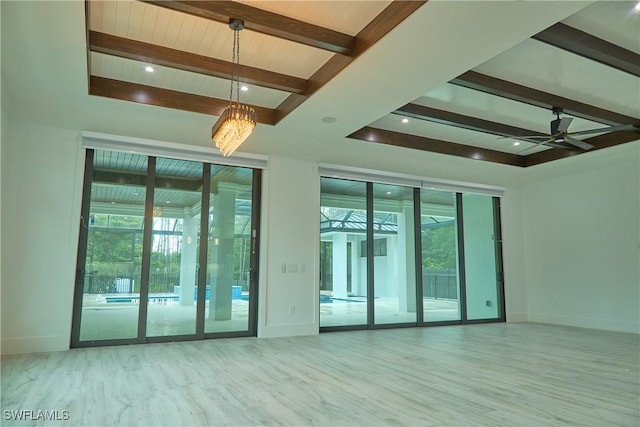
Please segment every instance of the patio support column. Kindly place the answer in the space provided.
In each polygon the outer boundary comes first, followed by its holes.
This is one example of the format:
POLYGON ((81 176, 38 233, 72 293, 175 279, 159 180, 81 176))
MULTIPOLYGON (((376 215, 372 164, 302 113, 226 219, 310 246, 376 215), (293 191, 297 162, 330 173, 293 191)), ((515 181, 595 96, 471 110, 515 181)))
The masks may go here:
POLYGON ((187 306, 192 306, 194 302, 194 290, 196 281, 197 239, 197 230, 199 226, 199 221, 192 216, 192 212, 190 208, 185 208, 184 210, 182 240, 182 248, 180 268, 180 286, 179 299, 180 305, 187 306))
POLYGON ((334 233, 332 237, 333 239, 333 288, 332 296, 335 298, 345 298, 348 296, 347 291, 347 233, 334 233))
POLYGON ((209 304, 209 318, 215 320, 230 320, 232 316, 232 290, 234 257, 235 213, 236 191, 235 186, 223 183, 217 183, 217 194, 213 196, 212 246, 210 259, 214 264, 213 280, 211 280, 211 300, 209 304))
POLYGON ((366 279, 362 279, 359 250, 361 242, 357 235, 352 235, 351 245, 351 285, 352 293, 359 295, 366 295, 366 279))
POLYGON ((398 219, 397 247, 399 264, 398 263, 399 281, 399 307, 401 312, 416 312, 416 302, 415 257, 415 241, 413 220, 413 206, 411 202, 404 202, 402 206, 398 219))

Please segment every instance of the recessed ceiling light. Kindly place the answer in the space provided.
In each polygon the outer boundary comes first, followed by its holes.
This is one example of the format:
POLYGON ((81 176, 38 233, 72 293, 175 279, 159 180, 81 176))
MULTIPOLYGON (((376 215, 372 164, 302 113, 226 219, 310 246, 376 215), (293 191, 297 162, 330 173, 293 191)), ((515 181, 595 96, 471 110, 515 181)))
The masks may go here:
POLYGON ((337 119, 336 117, 329 116, 321 118, 323 119, 320 120, 325 123, 334 123, 338 120, 337 119))
POLYGON ((515 146, 519 146, 520 144, 520 142, 517 142, 517 141, 512 144, 515 146))
POLYGON ((243 85, 240 87, 241 91, 245 92, 249 90, 249 88, 245 85, 243 85))
POLYGON ((145 67, 145 71, 151 73, 155 72, 154 71, 154 68, 151 66, 149 65, 145 67))
POLYGON ((386 193, 387 195, 391 195, 393 193, 391 191, 387 191, 386 193))
POLYGON ((640 12, 640 1, 635 5, 634 9, 636 12, 640 12))
POLYGON ((402 123, 406 123, 405 124, 409 122, 409 119, 407 118, 403 118, 402 121, 402 123))

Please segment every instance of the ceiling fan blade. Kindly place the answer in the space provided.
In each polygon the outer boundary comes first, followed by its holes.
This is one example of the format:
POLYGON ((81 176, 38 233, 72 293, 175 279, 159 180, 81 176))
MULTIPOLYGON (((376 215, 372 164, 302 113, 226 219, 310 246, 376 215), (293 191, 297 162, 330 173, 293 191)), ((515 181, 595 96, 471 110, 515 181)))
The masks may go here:
POLYGON ((610 132, 619 131, 631 130, 640 131, 640 128, 637 128, 633 125, 618 125, 620 126, 615 126, 586 130, 582 131, 570 132, 569 135, 580 135, 598 133, 606 133, 610 132))
POLYGON ((561 118, 556 131, 558 133, 563 133, 567 132, 569 126, 573 120, 573 118, 566 117, 562 118, 561 118))
POLYGON ((496 139, 548 139, 551 137, 548 135, 539 134, 537 135, 506 135, 500 136, 496 139))
POLYGON ((575 138, 574 138, 567 136, 566 138, 565 136, 565 141, 570 144, 580 148, 584 150, 588 150, 594 147, 593 146, 593 145, 575 138))
POLYGON ((558 145, 552 143, 553 139, 546 138, 548 139, 544 141, 526 141, 528 142, 533 144, 515 153, 517 154, 521 154, 531 150, 539 146, 546 146, 560 148, 558 145))

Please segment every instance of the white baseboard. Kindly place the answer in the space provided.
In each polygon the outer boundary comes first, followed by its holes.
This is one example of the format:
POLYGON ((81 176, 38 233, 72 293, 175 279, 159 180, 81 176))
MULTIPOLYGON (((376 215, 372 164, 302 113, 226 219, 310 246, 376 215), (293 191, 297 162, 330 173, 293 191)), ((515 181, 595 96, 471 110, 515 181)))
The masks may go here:
POLYGON ((615 319, 607 319, 578 316, 570 316, 553 313, 529 313, 528 320, 532 322, 571 326, 594 329, 640 334, 640 323, 637 319, 630 321, 615 319))
POLYGON ((529 320, 526 312, 507 312, 506 319, 507 317, 507 322, 526 322, 529 320))
POLYGON ((306 324, 280 324, 266 325, 259 327, 258 334, 259 338, 286 337, 291 336, 316 335, 319 335, 319 328, 317 323, 310 323, 306 324))
POLYGON ((0 351, 2 355, 30 353, 61 351, 65 351, 69 350, 70 346, 68 337, 56 336, 39 336, 35 337, 15 338, 2 338, 0 351))

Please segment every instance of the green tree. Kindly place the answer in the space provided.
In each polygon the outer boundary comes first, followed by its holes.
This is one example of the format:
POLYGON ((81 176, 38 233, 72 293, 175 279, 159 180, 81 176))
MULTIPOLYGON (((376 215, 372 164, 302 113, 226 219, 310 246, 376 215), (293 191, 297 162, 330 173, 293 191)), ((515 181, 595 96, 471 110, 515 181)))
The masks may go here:
POLYGON ((428 229, 422 233, 422 251, 423 267, 426 269, 456 269, 456 232, 455 227, 452 223, 452 225, 428 229))

